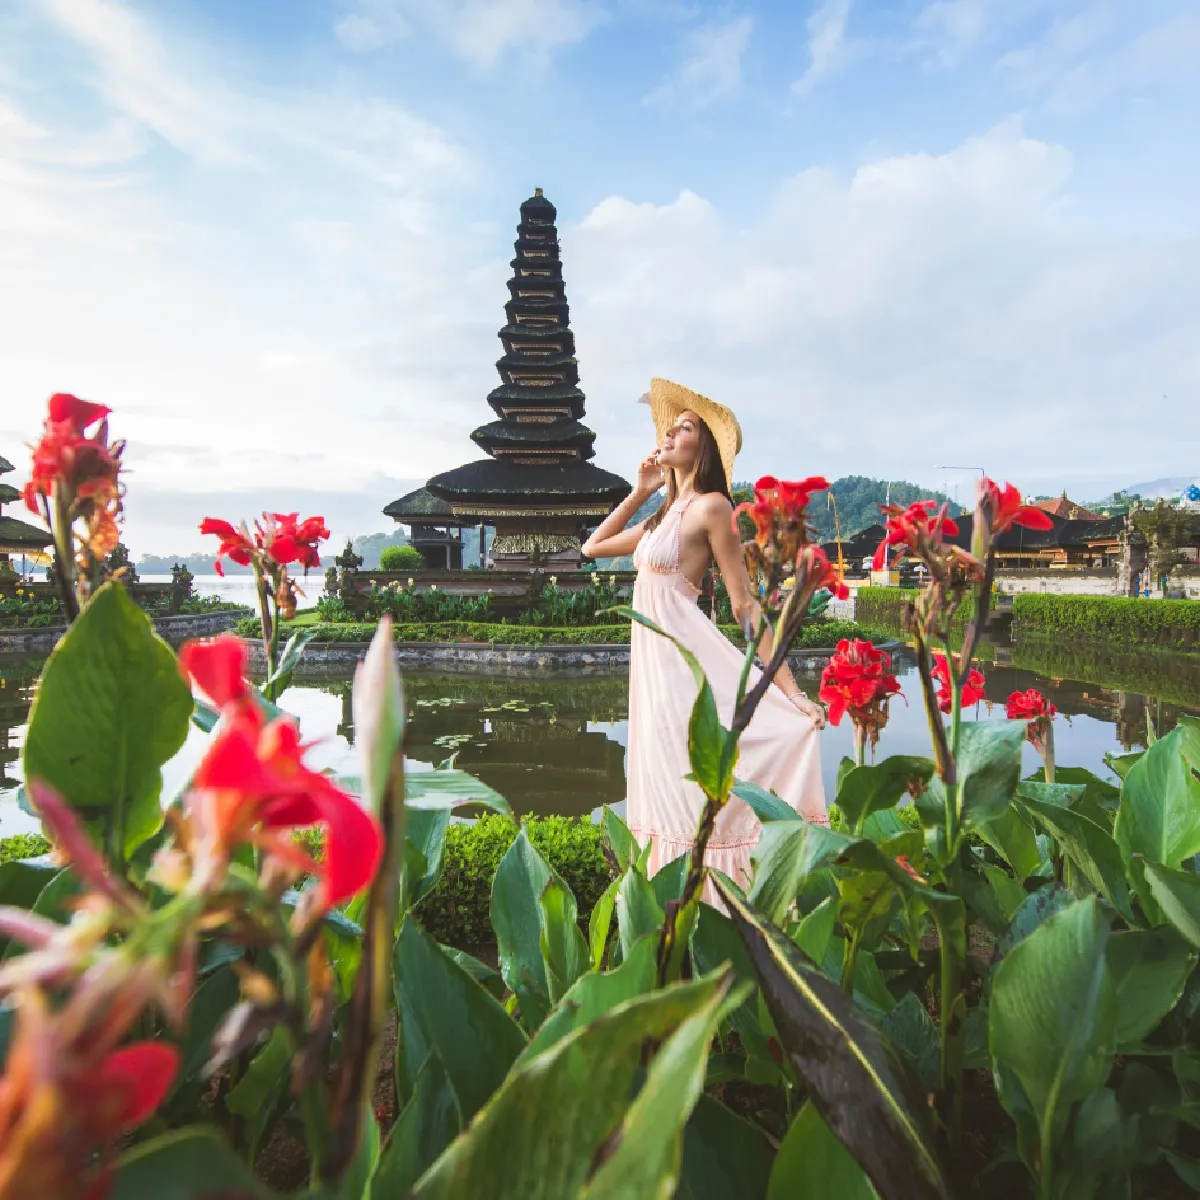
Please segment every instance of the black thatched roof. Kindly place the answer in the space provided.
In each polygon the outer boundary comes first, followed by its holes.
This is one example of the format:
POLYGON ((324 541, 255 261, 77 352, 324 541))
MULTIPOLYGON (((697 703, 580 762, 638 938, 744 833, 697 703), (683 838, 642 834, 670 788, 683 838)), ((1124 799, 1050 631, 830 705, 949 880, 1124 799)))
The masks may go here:
POLYGON ((6 483, 0 482, 0 505, 14 502, 21 498, 22 492, 15 487, 6 483))
POLYGON ((537 504, 542 497, 549 503, 562 503, 574 498, 591 503, 616 504, 630 492, 630 485, 619 476, 581 461, 561 466, 519 464, 504 460, 481 459, 430 478, 427 485, 431 492, 452 502, 475 500, 491 503, 509 499, 518 505, 537 504))
POLYGON ((383 509, 384 514, 395 519, 399 524, 425 524, 437 526, 458 526, 463 523, 454 516, 449 504, 444 500, 434 495, 426 488, 421 487, 392 502, 383 509))
POLYGON ((494 448, 516 449, 527 446, 541 449, 556 446, 579 450, 585 459, 593 456, 594 432, 573 418, 546 423, 495 421, 478 428, 471 434, 472 440, 488 453, 494 453, 494 448))
MULTIPOLYGON (((1053 527, 1044 531, 1014 525, 999 536, 995 544, 999 550, 1011 552, 1033 551, 1055 547, 1082 546, 1101 541, 1108 541, 1117 536, 1124 526, 1124 517, 1108 518, 1100 521, 1086 520, 1066 520, 1048 513, 1053 527)), ((970 549, 974 515, 965 514, 955 518, 960 533, 946 540, 965 549, 970 549)))
POLYGON ((533 214, 536 221, 543 222, 548 218, 552 222, 556 216, 556 208, 542 193, 542 188, 537 188, 534 195, 523 202, 520 208, 523 217, 527 212, 533 214))
POLYGON ((49 532, 11 517, 0 514, 0 553, 15 550, 40 550, 50 546, 52 539, 49 532))
POLYGON ((8 473, 16 470, 12 463, 2 456, 0 456, 0 474, 8 473))

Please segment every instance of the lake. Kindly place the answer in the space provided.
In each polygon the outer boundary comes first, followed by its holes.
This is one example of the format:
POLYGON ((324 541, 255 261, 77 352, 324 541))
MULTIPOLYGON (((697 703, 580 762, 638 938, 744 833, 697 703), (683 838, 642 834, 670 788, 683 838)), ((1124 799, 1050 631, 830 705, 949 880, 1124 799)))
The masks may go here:
MULTIPOLYGON (((405 677, 411 716, 409 748, 412 770, 428 770, 450 759, 506 796, 517 812, 587 814, 607 803, 623 810, 627 727, 625 678, 543 679, 416 673, 405 677)), ((1175 657, 1123 655, 1054 645, 984 648, 998 660, 984 665, 987 698, 969 717, 1004 720, 1004 701, 1011 692, 1037 686, 1063 713, 1055 725, 1058 764, 1084 767, 1110 778, 1104 755, 1145 746, 1148 715, 1160 734, 1170 730, 1183 712, 1200 713, 1200 662, 1175 657)), ((358 771, 350 704, 350 669, 305 680, 287 691, 281 703, 299 718, 305 740, 318 742, 309 759, 317 767, 358 771)), ((18 808, 19 754, 40 660, 0 656, 0 836, 37 829, 37 822, 18 808)), ((881 740, 878 754, 929 754, 929 737, 916 672, 907 651, 900 651, 897 666, 904 697, 892 701, 890 723, 881 740)), ((823 772, 827 799, 832 800, 838 761, 853 751, 849 721, 822 733, 823 772)), ((185 781, 205 745, 205 735, 193 728, 182 751, 166 766, 164 794, 170 795, 185 781)), ((1034 771, 1041 764, 1031 747, 1025 746, 1025 771, 1034 771)), ((816 679, 800 680, 815 695, 816 679)))

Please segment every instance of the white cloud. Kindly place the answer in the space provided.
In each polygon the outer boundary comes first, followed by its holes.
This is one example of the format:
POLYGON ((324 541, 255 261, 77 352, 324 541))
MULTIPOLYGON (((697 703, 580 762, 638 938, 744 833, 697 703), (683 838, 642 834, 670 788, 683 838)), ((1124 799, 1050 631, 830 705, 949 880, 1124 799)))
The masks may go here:
POLYGON ((725 22, 708 24, 688 31, 684 38, 684 60, 675 72, 642 101, 646 105, 698 109, 735 95, 742 86, 742 61, 754 27, 754 19, 748 15, 725 22))
POLYGON ((351 49, 361 51, 377 49, 407 35, 413 25, 420 25, 446 43, 455 55, 480 68, 491 68, 511 54, 542 65, 555 50, 581 42, 609 18, 603 0, 354 0, 351 9, 335 23, 336 35, 351 49))
POLYGON ((400 0, 355 0, 350 9, 336 21, 334 28, 337 38, 351 50, 357 52, 367 52, 381 48, 410 35, 411 27, 403 12, 400 0))
POLYGON ((1200 392, 1200 245, 1105 237, 1070 215, 1070 151, 1023 135, 1011 122, 942 154, 899 155, 865 164, 847 181, 821 169, 803 171, 779 187, 763 220, 741 229, 692 192, 662 206, 609 198, 563 234, 583 383, 594 401, 588 413, 609 466, 628 469, 644 452, 649 430, 632 405, 651 374, 666 374, 734 406, 748 435, 740 476, 764 471, 853 472, 936 483, 935 462, 976 462, 1035 491, 1101 494, 1127 476, 1187 470, 1200 434, 1200 405, 1191 400, 1185 416, 1177 399, 1200 392), (1169 425, 1176 433, 1168 448, 1158 432, 1169 425))
POLYGON ((935 59, 940 65, 948 67, 955 65, 979 44, 995 14, 995 0, 935 0, 920 11, 917 20, 917 30, 923 44, 932 44, 935 59))
POLYGON ((793 90, 805 94, 844 66, 848 49, 846 29, 853 0, 815 0, 814 7, 807 21, 809 64, 802 77, 793 84, 793 90))

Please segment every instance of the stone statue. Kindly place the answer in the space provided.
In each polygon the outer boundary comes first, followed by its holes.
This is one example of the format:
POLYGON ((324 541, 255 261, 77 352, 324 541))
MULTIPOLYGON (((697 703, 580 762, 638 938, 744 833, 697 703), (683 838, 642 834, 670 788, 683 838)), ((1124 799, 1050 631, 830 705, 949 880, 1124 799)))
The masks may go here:
POLYGON ((128 549, 122 542, 118 542, 102 564, 102 570, 105 578, 119 578, 128 589, 139 582, 139 577, 129 557, 128 549))
POLYGON ((169 612, 173 615, 177 615, 181 612, 183 603, 192 596, 194 576, 185 564, 175 563, 171 571, 171 588, 169 602, 169 612))

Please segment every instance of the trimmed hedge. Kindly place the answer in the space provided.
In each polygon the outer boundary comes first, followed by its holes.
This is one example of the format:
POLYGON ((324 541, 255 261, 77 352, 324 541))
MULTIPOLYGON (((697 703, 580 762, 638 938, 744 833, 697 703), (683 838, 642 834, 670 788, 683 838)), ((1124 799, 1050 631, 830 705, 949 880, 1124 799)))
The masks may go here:
POLYGON ((35 858, 49 853, 52 848, 51 843, 40 834, 19 834, 0 839, 0 864, 30 858, 35 858))
MULTIPOLYGON (((398 642, 469 642, 499 645, 572 645, 629 644, 631 627, 630 623, 563 628, 461 621, 394 625, 394 640, 398 642)), ((868 627, 855 621, 814 621, 804 627, 795 643, 796 647, 830 647, 845 638, 864 637, 879 640, 892 636, 884 630, 868 627)), ((312 632, 314 642, 368 642, 374 637, 376 623, 318 623, 302 627, 312 632)), ((261 637, 258 618, 244 618, 232 630, 239 636, 254 639, 261 637)), ((737 626, 721 626, 721 631, 737 645, 745 644, 741 631, 737 626)), ((285 623, 281 635, 286 638, 297 628, 285 623)))
POLYGON ((1032 594, 1020 594, 1013 598, 1013 637, 1031 636, 1076 639, 1102 639, 1128 647, 1200 653, 1200 601, 1032 594))

